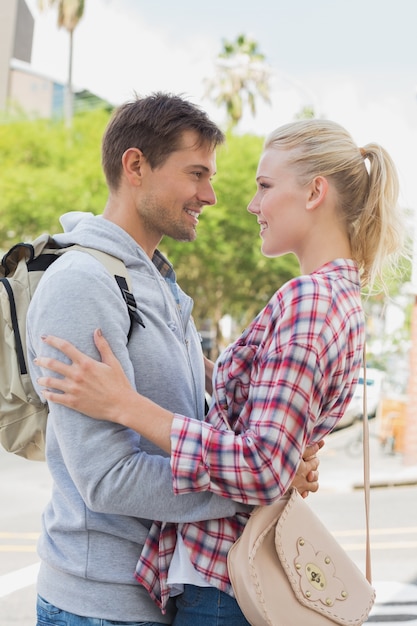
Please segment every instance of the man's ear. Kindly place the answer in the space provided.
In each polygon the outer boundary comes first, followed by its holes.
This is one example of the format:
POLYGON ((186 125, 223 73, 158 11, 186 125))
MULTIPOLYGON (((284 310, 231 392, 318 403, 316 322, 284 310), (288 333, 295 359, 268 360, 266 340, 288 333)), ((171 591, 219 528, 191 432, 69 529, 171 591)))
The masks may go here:
POLYGON ((317 176, 312 181, 309 186, 309 190, 306 208, 310 210, 314 209, 321 205, 325 199, 329 188, 328 180, 322 176, 317 176))
POLYGON ((124 153, 122 157, 122 163, 123 169, 127 178, 131 184, 138 186, 141 182, 142 172, 142 168, 145 158, 141 150, 137 148, 128 148, 124 153))

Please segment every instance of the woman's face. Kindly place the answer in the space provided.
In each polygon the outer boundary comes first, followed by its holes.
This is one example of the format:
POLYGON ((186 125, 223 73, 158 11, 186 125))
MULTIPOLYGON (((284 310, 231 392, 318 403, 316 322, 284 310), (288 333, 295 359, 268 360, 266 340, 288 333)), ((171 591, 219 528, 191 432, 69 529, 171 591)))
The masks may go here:
POLYGON ((257 216, 257 220, 260 226, 260 235, 263 241, 261 248, 263 255, 270 257, 278 256, 291 252, 297 254, 304 239, 308 225, 306 210, 309 192, 309 186, 302 186, 296 176, 295 169, 288 162, 289 151, 273 148, 266 148, 260 159, 256 175, 257 190, 255 195, 248 206, 248 211, 257 216))

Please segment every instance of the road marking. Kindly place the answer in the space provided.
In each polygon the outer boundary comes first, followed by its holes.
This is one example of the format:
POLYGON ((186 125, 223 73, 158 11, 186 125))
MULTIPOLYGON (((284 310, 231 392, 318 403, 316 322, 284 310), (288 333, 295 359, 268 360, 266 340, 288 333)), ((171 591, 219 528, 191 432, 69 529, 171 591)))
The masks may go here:
POLYGON ((35 545, 32 546, 28 545, 29 546, 21 545, 16 545, 8 544, 10 545, 0 546, 0 552, 30 552, 34 553, 38 550, 37 549, 35 545))
POLYGON ((37 549, 36 544, 41 533, 35 532, 10 532, 2 531, 0 534, 0 553, 24 553, 35 553, 37 549), (20 542, 18 543, 11 543, 12 540, 20 542))
POLYGON ((403 583, 392 581, 379 581, 374 584, 376 591, 376 601, 371 611, 366 624, 392 626, 402 623, 412 626, 417 624, 417 586, 409 583, 403 583))
POLYGON ((6 596, 16 591, 32 585, 36 582, 40 565, 39 562, 35 564, 4 575, 0 576, 0 597, 6 596))
POLYGON ((19 539, 36 540, 39 538, 40 534, 39 532, 0 532, 0 540, 3 539, 19 539))

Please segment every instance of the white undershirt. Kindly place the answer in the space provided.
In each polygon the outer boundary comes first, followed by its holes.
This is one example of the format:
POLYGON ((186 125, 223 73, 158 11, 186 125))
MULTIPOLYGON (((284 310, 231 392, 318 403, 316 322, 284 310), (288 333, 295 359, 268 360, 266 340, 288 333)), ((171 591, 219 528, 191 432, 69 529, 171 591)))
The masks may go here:
POLYGON ((190 584, 202 587, 209 587, 211 586, 199 572, 195 568, 192 563, 180 532, 177 532, 177 541, 173 556, 169 567, 167 583, 170 588, 170 596, 176 596, 183 592, 183 588, 184 584, 190 584))

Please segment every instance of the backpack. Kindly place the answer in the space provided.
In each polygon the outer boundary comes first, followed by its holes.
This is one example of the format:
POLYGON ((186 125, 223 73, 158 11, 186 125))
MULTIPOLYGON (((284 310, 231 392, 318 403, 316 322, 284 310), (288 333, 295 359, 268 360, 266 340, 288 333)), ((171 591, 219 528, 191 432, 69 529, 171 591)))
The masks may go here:
POLYGON ((76 245, 61 248, 49 234, 43 234, 32 243, 18 243, 5 254, 0 266, 0 444, 8 451, 31 460, 44 460, 45 434, 48 411, 48 405, 42 402, 34 389, 27 367, 26 322, 28 307, 39 282, 47 268, 64 253, 70 250, 78 250, 90 254, 100 261, 115 279, 120 289, 131 319, 129 338, 133 322, 144 325, 137 309, 135 300, 131 291, 131 281, 124 263, 119 259, 101 251, 76 245))

